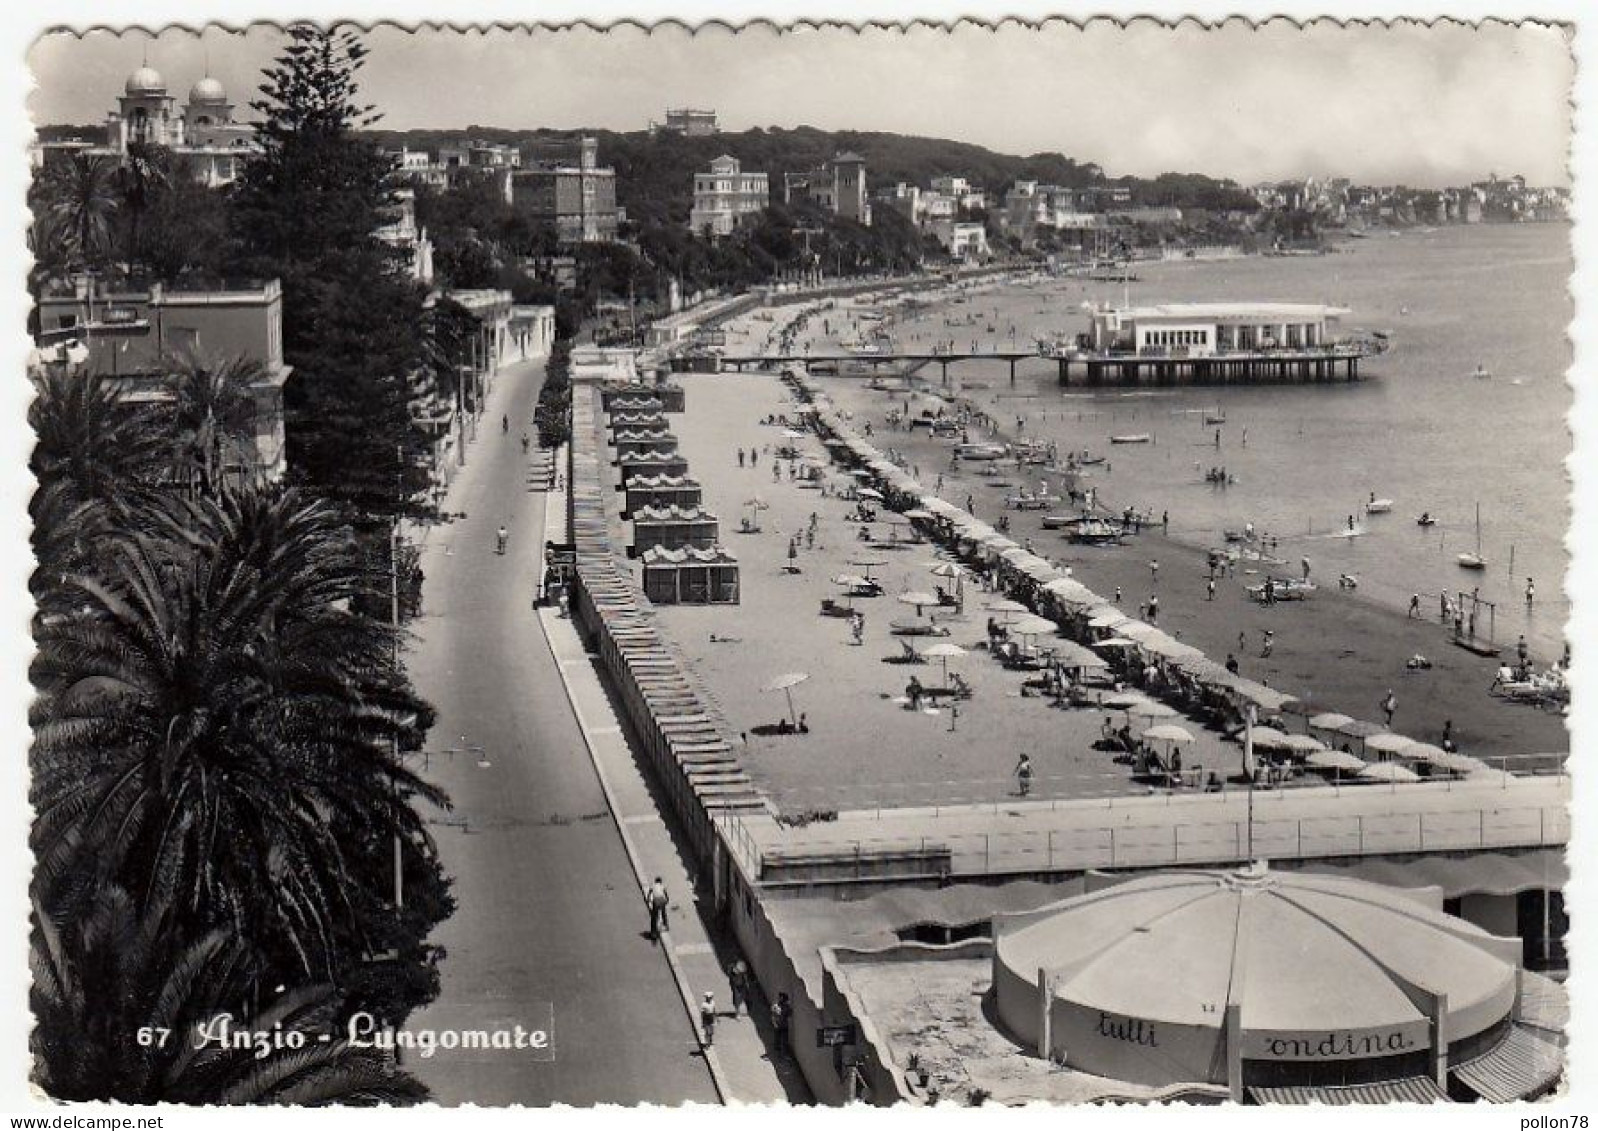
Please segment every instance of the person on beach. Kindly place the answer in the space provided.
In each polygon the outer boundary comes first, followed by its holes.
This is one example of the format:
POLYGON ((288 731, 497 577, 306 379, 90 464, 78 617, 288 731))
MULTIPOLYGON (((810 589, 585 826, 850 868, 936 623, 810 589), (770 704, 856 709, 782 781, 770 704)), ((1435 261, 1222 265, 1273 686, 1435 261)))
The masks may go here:
POLYGON ((1351 514, 1347 516, 1347 530, 1352 533, 1355 529, 1355 525, 1354 516, 1351 514))
POLYGON ((1446 752, 1451 753, 1457 752, 1457 748, 1453 738, 1453 724, 1452 719, 1447 719, 1445 722, 1439 746, 1446 752))
POLYGON ((1157 595, 1151 595, 1147 605, 1147 618, 1149 623, 1153 624, 1157 623, 1159 605, 1159 601, 1157 595))
POLYGON ((745 450, 740 446, 737 451, 737 462, 740 469, 742 469, 745 465, 745 450))
POLYGON ((1528 658, 1528 645, 1524 634, 1519 636, 1516 648, 1518 661, 1523 670, 1527 666, 1528 658))
POLYGON ((1535 595, 1535 586, 1532 578, 1528 576, 1525 591, 1525 602, 1528 609, 1533 606, 1535 595))
POLYGON ((865 618, 859 610, 855 610, 850 616, 850 625, 854 646, 863 646, 863 634, 865 622, 865 618))
POLYGON ((1212 573, 1207 580, 1207 600, 1212 602, 1215 598, 1216 588, 1215 580, 1212 573))
POLYGON ((918 678, 912 674, 906 687, 905 692, 908 699, 908 709, 912 711, 920 710, 923 688, 918 678))
POLYGON ((1030 792, 1033 770, 1028 755, 1022 752, 1014 771, 1017 780, 1019 795, 1026 798, 1030 792))
POLYGON ((1149 565, 1151 576, 1151 581, 1157 585, 1159 568, 1159 562, 1156 560, 1150 560, 1149 565))
POLYGON ((1409 606, 1407 616, 1410 618, 1420 618, 1420 598, 1418 594, 1413 594, 1409 606))
POLYGON ((749 464, 750 468, 756 467, 758 462, 758 450, 752 446, 749 452, 749 464))
POLYGON ((790 1049, 790 1031, 793 1009, 789 995, 785 992, 779 992, 777 999, 771 1007, 771 1018, 774 1037, 774 1051, 778 1053, 787 1053, 790 1049))
POLYGON ((1385 716, 1385 725, 1391 726, 1396 709, 1397 703, 1394 693, 1390 688, 1387 693, 1381 704, 1381 708, 1385 716))
POLYGON ((1169 521, 1169 515, 1168 511, 1162 511, 1162 533, 1168 533, 1169 521))
POLYGON ((1264 630, 1262 640, 1262 645, 1261 658, 1267 658, 1271 656, 1274 648, 1274 633, 1270 630, 1264 630))
POLYGON ((1238 674, 1240 669, 1240 665, 1234 654, 1228 653, 1225 663, 1225 667, 1228 672, 1234 675, 1238 674))
POLYGON ((1123 594, 1121 586, 1116 586, 1113 597, 1113 603, 1117 605, 1121 603, 1123 594))
POLYGON ((1308 583, 1311 572, 1311 563, 1307 556, 1301 558, 1302 577, 1304 582, 1308 583))

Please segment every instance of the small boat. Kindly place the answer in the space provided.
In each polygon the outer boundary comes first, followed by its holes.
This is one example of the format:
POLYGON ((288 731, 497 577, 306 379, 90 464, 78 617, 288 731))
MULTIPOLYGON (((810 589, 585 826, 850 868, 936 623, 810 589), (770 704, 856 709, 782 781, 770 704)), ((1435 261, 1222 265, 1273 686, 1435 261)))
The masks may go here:
POLYGON ((1365 506, 1366 513, 1371 514, 1378 514, 1389 513, 1393 507, 1393 500, 1384 498, 1372 498, 1365 506))
POLYGON ((1036 494, 1024 491, 1015 495, 1007 496, 1005 500, 1005 506, 1020 510, 1042 510, 1064 501, 1061 496, 1049 494, 1036 494))
POLYGON ((956 446, 956 453, 961 459, 978 461, 987 460, 997 460, 1003 458, 1009 453, 1005 445, 994 443, 963 443, 956 446))
POLYGON ((1081 466, 1096 466, 1106 463, 1106 457, 1102 455, 1091 455, 1085 451, 1077 459, 1077 464, 1081 466))
POLYGON ((1113 444, 1139 444, 1152 442, 1152 435, 1145 433, 1132 434, 1112 435, 1109 440, 1113 444))
POLYGON ((1435 525, 1437 521, 1428 511, 1420 516, 1416 519, 1417 526, 1428 527, 1435 525))
POLYGON ((1219 413, 1205 413, 1203 420, 1206 425, 1223 425, 1227 422, 1224 412, 1219 413))
POLYGON ((1484 365, 1479 364, 1471 375, 1475 378, 1480 379, 1492 378, 1492 373, 1484 365))
POLYGON ((1457 555, 1457 562, 1460 567, 1472 570, 1485 570, 1487 561, 1478 554, 1471 552, 1463 552, 1457 555))
POLYGON ((1072 515, 1052 514, 1041 517, 1041 524, 1044 530, 1056 530, 1069 527, 1081 521, 1079 516, 1072 515))
POLYGON ((1123 532, 1121 526, 1096 518, 1078 520, 1069 530, 1069 540, 1075 543, 1095 545, 1119 542, 1123 532))

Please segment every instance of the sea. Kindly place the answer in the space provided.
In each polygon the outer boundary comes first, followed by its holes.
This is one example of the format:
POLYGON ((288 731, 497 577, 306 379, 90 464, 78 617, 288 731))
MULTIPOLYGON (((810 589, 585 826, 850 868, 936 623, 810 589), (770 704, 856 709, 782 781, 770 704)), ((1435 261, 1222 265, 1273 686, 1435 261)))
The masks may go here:
POLYGON ((997 289, 896 324, 892 333, 902 347, 939 340, 1007 347, 1087 330, 1085 303, 1235 301, 1326 303, 1351 309, 1341 327, 1384 332, 1392 344, 1387 354, 1362 362, 1359 381, 1305 385, 1115 389, 1060 388, 1052 360, 1022 362, 1013 385, 1003 362, 977 361, 950 365, 951 384, 995 414, 1009 432, 1023 419, 1024 435, 1107 456, 1110 466, 1093 469, 1102 501, 1170 515, 1170 535, 1200 545, 1215 545, 1247 523, 1279 540, 1278 555, 1296 568, 1306 556, 1322 585, 1348 573, 1364 595, 1402 611, 1418 593, 1425 613, 1436 616, 1439 594, 1479 591, 1482 627, 1504 645, 1523 632, 1538 655, 1552 660, 1564 647, 1568 526, 1569 388, 1572 256, 1565 224, 1456 226, 1349 240, 1330 255, 1136 263, 1137 282, 1051 281, 997 289), (1455 556, 1479 547, 1487 569, 1463 570, 1455 556), (1150 445, 1110 445, 1111 434, 1151 433, 1150 445), (1204 472, 1221 465, 1236 482, 1222 488, 1205 482, 1204 472), (1366 515, 1364 505, 1372 495, 1393 501, 1391 513, 1366 515), (1224 414, 1219 448, 1206 413, 1224 414), (1526 579, 1535 579, 1536 601, 1526 608, 1526 579), (1423 512, 1438 519, 1430 528, 1415 522, 1423 512))

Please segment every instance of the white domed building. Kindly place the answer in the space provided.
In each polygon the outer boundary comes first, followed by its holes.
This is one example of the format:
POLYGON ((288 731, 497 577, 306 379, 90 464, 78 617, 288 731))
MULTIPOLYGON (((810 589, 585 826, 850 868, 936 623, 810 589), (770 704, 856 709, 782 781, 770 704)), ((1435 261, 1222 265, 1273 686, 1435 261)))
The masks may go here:
POLYGON ((1233 871, 1168 872, 1137 878, 1031 912, 995 917, 991 980, 996 1018, 1009 1035, 1041 1056, 1087 1074, 1158 1088, 1188 1083, 1225 1086, 1235 1100, 1348 1099, 1363 1093, 1388 1099, 1519 1098, 1550 1086, 1562 1069, 1561 1050, 1518 1020, 1526 987, 1519 940, 1496 937, 1417 899, 1414 893, 1342 877, 1271 870, 1261 864, 1233 871))
MULTIPOLYGON (((133 145, 161 146, 187 159, 198 180, 213 186, 229 183, 236 178, 244 160, 260 151, 251 125, 234 121, 234 107, 222 82, 206 74, 189 89, 187 102, 180 111, 163 75, 147 63, 136 69, 127 79, 116 109, 107 114, 104 146, 87 145, 89 151, 123 159, 133 145)), ((54 149, 63 152, 86 149, 85 142, 41 146, 41 162, 49 163, 54 149)))

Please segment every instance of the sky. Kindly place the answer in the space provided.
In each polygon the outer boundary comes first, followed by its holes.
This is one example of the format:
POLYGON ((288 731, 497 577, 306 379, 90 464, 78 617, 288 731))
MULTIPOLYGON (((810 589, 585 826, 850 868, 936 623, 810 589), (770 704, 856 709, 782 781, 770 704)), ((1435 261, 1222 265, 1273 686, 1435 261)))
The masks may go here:
MULTIPOLYGON (((1083 29, 1070 24, 880 28, 729 29, 716 24, 691 33, 679 26, 468 31, 373 28, 361 94, 383 112, 387 128, 470 126, 642 129, 673 105, 716 109, 724 129, 803 125, 947 137, 1018 155, 1055 150, 1118 175, 1182 171, 1252 181, 1309 176, 1347 176, 1361 182, 1443 186, 1520 172, 1532 183, 1567 185, 1572 61, 1565 30, 1534 24, 1350 26, 1228 23, 1219 28, 1095 21, 1083 29)), ((104 119, 128 74, 147 58, 180 101, 207 69, 243 104, 283 41, 276 29, 259 24, 251 29, 46 35, 28 56, 37 84, 29 107, 36 123, 93 123, 104 119)))

